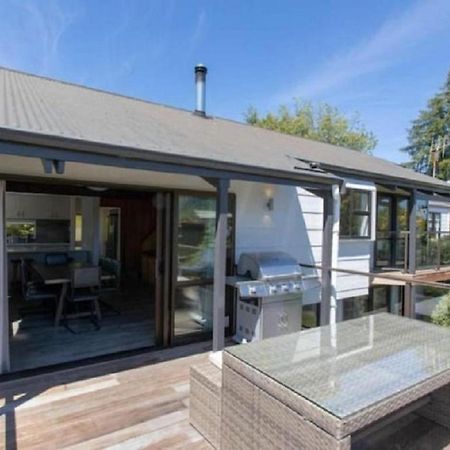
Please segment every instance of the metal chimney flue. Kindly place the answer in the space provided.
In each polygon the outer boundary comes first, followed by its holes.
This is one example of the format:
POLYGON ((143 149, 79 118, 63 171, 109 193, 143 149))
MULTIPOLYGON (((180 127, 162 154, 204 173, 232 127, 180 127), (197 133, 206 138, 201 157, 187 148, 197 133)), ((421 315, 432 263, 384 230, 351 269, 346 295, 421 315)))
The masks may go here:
POLYGON ((206 115, 205 105, 206 101, 206 79, 207 69, 203 64, 199 64, 195 66, 195 74, 196 96, 196 105, 195 114, 201 116, 205 117, 206 115))

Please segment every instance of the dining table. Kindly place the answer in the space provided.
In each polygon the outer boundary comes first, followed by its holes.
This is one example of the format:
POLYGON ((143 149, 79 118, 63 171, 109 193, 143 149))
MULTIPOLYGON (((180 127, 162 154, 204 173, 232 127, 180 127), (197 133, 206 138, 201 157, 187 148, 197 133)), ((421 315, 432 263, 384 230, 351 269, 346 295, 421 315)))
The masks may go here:
POLYGON ((33 270, 43 283, 45 286, 60 286, 60 289, 58 297, 54 322, 55 327, 59 326, 62 318, 65 305, 67 298, 68 289, 71 282, 73 269, 80 268, 86 268, 95 267, 94 264, 74 261, 67 264, 55 265, 49 265, 41 263, 33 262, 31 266, 33 270))

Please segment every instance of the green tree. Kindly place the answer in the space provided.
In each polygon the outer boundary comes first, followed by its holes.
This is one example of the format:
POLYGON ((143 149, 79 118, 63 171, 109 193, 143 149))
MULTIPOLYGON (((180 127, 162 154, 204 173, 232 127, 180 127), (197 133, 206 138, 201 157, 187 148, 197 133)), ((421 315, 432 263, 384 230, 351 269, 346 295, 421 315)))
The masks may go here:
MULTIPOLYGON (((404 164, 419 172, 430 174, 432 173, 432 165, 430 159, 430 150, 432 143, 447 136, 450 136, 450 73, 449 71, 446 82, 441 90, 428 101, 426 109, 422 110, 413 122, 411 127, 408 131, 408 139, 409 145, 401 150, 408 153, 411 158, 411 162, 404 164)), ((437 169, 437 176, 442 179, 450 179, 450 148, 447 147, 443 156, 438 163, 437 169)))
POLYGON ((278 113, 270 112, 261 117, 255 108, 250 107, 245 116, 246 122, 252 125, 288 134, 336 145, 368 153, 376 146, 377 140, 373 133, 367 130, 360 122, 357 116, 350 118, 346 117, 336 108, 328 104, 314 105, 310 102, 295 100, 294 105, 290 107, 285 105, 280 106, 278 113))
POLYGON ((448 294, 441 298, 439 302, 436 306, 432 313, 431 318, 432 323, 442 326, 446 327, 450 327, 450 295, 448 294))

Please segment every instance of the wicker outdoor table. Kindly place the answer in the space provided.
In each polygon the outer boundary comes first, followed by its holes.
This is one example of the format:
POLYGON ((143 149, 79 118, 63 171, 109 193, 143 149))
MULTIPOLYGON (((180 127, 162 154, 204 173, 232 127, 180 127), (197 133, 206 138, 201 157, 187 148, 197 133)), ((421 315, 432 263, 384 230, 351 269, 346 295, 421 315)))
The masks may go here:
POLYGON ((223 359, 221 442, 222 449, 287 448, 326 449, 349 449, 354 442, 388 422, 412 411, 416 411, 445 426, 450 427, 450 330, 426 323, 389 314, 383 313, 249 344, 226 348, 223 359))

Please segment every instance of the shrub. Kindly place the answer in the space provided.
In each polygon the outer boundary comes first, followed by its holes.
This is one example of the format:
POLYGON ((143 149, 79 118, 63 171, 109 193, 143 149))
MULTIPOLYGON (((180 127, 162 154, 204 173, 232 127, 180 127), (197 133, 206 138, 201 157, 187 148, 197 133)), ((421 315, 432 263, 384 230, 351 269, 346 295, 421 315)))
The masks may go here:
POLYGON ((447 295, 443 296, 433 311, 431 316, 431 320, 434 324, 446 327, 450 327, 450 294, 445 294, 447 295))

